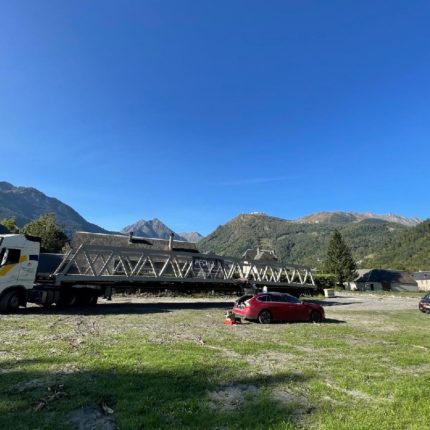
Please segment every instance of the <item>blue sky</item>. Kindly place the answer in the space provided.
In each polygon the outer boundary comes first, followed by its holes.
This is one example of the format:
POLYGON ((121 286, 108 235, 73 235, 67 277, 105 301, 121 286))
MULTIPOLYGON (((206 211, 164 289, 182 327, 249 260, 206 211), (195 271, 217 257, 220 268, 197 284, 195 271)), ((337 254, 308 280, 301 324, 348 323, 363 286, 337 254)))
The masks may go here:
POLYGON ((429 217, 430 97, 430 3, 426 1, 256 1, 248 0, 78 1, 22 1, 0 2, 0 119, 1 179, 17 185, 32 186, 71 205, 87 219, 108 229, 118 229, 139 219, 159 218, 176 231, 199 231, 205 235, 239 213, 258 211, 286 218, 295 218, 320 210, 355 210, 429 217))

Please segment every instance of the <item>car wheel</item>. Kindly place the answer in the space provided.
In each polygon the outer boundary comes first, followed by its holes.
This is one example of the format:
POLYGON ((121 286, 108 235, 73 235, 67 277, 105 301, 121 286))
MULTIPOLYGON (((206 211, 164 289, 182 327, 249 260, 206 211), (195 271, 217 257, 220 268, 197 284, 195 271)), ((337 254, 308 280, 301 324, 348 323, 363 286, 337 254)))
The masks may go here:
POLYGON ((259 315, 258 317, 258 321, 262 324, 270 324, 272 321, 272 317, 271 313, 267 310, 263 310, 259 315))
POLYGON ((320 312, 318 311, 312 311, 310 315, 310 321, 316 323, 320 323, 322 320, 322 316, 320 312))

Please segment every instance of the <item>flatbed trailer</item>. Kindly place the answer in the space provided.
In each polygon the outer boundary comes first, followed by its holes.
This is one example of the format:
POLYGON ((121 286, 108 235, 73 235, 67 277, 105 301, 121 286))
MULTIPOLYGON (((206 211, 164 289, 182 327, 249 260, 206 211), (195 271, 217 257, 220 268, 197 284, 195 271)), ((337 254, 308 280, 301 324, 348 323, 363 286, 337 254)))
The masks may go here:
POLYGON ((82 244, 64 255, 40 253, 40 239, 19 235, 0 235, 0 312, 11 311, 30 302, 46 306, 96 305, 99 296, 110 298, 113 291, 128 290, 141 290, 150 291, 171 290, 187 292, 200 291, 220 291, 242 293, 251 286, 255 289, 267 288, 273 291, 285 291, 296 295, 317 291, 310 268, 280 263, 275 261, 266 262, 254 261, 197 252, 156 250, 143 248, 133 248, 82 244))

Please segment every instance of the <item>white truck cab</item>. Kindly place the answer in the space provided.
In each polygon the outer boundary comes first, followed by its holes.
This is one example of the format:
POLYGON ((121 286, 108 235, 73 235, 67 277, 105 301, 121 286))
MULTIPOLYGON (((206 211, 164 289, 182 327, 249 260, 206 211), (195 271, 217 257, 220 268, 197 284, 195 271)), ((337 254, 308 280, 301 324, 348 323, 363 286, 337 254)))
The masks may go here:
POLYGON ((0 312, 11 310, 15 310, 21 305, 26 305, 27 290, 32 289, 35 281, 40 253, 40 238, 33 237, 22 234, 5 234, 0 236, 0 312))

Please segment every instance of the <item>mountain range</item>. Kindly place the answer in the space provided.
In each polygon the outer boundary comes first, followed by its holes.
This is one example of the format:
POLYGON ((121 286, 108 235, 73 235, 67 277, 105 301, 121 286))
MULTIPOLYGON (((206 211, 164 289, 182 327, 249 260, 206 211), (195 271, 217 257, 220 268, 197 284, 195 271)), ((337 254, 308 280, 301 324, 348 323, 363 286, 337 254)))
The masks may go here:
POLYGON ((87 221, 71 207, 55 198, 47 196, 35 188, 27 187, 16 187, 7 182, 0 182, 0 219, 15 217, 17 224, 21 227, 27 223, 39 217, 48 213, 55 213, 58 223, 63 226, 65 232, 69 236, 78 230, 99 233, 107 233, 107 230, 100 227, 87 221))
MULTIPOLYGON (((422 222, 417 218, 409 218, 393 214, 383 215, 364 213, 335 211, 337 212, 319 212, 294 220, 288 220, 258 212, 239 215, 218 228, 205 238, 197 232, 185 233, 176 233, 158 219, 142 220, 122 228, 121 233, 126 234, 132 231, 137 236, 167 238, 173 233, 176 239, 199 242, 199 249, 204 252, 213 252, 224 255, 240 256, 249 248, 259 247, 274 249, 281 260, 292 263, 309 265, 313 267, 322 266, 329 240, 337 228, 341 233, 361 267, 399 268, 413 270, 430 269, 430 220, 422 222)), ((105 229, 87 221, 71 207, 55 198, 49 197, 35 188, 25 187, 16 187, 7 182, 0 182, 0 219, 15 217, 19 227, 47 213, 54 213, 59 223, 70 237, 77 230, 101 233, 109 233, 105 229)), ((0 233, 4 232, 4 228, 0 225, 0 233)))
POLYGON ((386 221, 392 223, 397 223, 405 226, 412 227, 423 221, 424 220, 414 217, 415 218, 410 218, 393 214, 388 214, 382 215, 369 212, 362 213, 352 212, 336 211, 334 212, 318 212, 296 220, 295 222, 307 224, 331 224, 356 223, 370 219, 374 219, 386 221))
POLYGON ((180 240, 198 243, 203 238, 204 237, 197 232, 190 232, 176 233, 157 218, 151 220, 146 221, 144 220, 140 220, 133 224, 125 227, 121 231, 121 233, 126 234, 133 232, 135 236, 157 238, 168 239, 173 232, 175 240, 180 240))
MULTIPOLYGON (((47 213, 55 213, 57 221, 63 228, 67 235, 70 237, 77 231, 84 231, 96 233, 110 233, 107 230, 89 222, 68 205, 55 198, 46 196, 45 194, 34 188, 30 187, 17 187, 5 181, 0 182, 0 219, 15 217, 17 224, 21 227, 31 221, 47 213)), ((121 232, 127 234, 132 230, 136 236, 163 238, 168 238, 173 231, 158 219, 146 221, 142 220, 123 228, 121 232)), ((196 232, 185 232, 180 234, 174 233, 177 240, 199 241, 203 236, 196 232)), ((5 232, 4 226, 0 226, 0 234, 5 232)))

